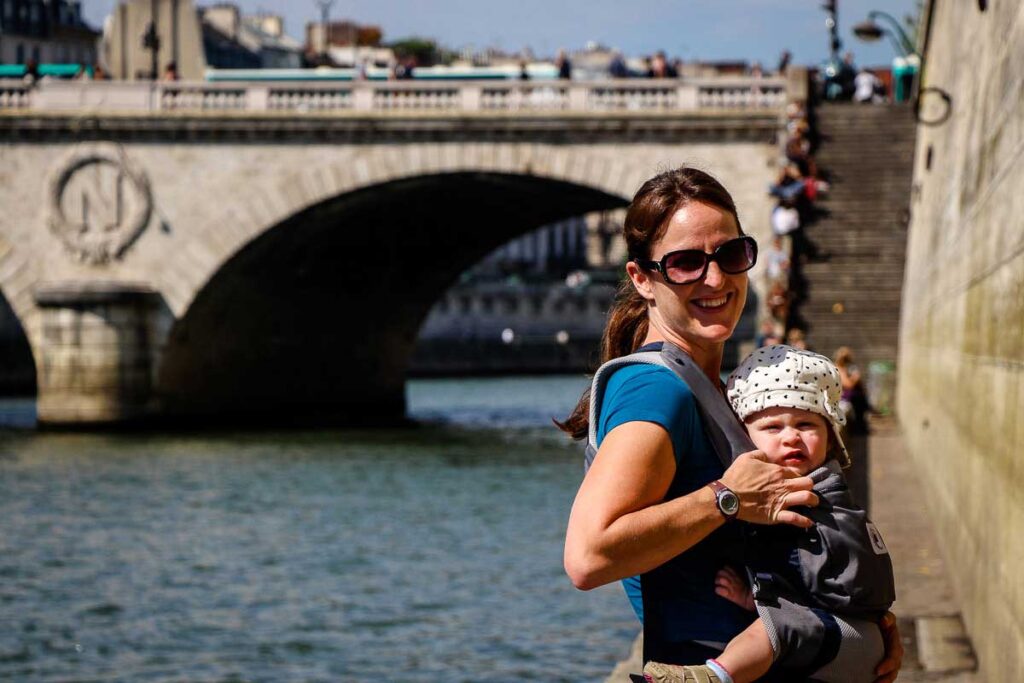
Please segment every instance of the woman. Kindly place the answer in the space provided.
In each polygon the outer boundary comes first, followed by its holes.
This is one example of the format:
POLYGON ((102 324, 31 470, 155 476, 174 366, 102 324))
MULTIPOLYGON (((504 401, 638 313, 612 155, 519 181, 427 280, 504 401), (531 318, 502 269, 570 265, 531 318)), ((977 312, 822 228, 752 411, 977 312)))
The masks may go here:
POLYGON ((833 359, 839 371, 842 389, 841 404, 847 415, 848 423, 848 429, 851 434, 866 434, 870 431, 867 418, 871 408, 861 374, 854 361, 853 353, 849 347, 841 346, 835 351, 833 359))
MULTIPOLYGON (((739 498, 738 518, 747 522, 808 527, 811 521, 791 508, 817 504, 810 479, 790 469, 770 464, 759 451, 743 454, 725 471, 706 438, 692 393, 669 369, 637 365, 615 372, 604 391, 597 427, 598 451, 577 495, 567 527, 564 566, 575 586, 585 590, 621 579, 645 632, 645 659, 694 665, 720 653, 725 644, 750 623, 750 615, 716 595, 715 573, 738 557, 739 536, 736 525, 729 525, 717 491, 727 488, 739 498)), ((611 312, 602 345, 602 361, 668 342, 681 348, 718 387, 724 347, 739 320, 747 295, 747 270, 754 265, 754 251, 740 249, 743 235, 732 197, 714 178, 698 170, 685 167, 653 177, 640 188, 628 210, 623 229, 630 257, 617 303, 611 312)), ((887 614, 886 631, 888 658, 879 665, 879 682, 894 681, 903 652, 892 616, 887 614)), ((581 439, 588 431, 589 398, 586 394, 561 428, 581 439)))

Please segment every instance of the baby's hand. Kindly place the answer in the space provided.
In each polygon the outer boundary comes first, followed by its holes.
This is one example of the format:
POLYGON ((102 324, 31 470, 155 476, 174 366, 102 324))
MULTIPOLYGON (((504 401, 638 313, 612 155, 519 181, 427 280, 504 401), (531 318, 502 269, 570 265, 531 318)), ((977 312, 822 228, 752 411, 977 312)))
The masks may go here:
POLYGON ((755 607, 752 592, 746 582, 737 571, 727 565, 717 572, 715 583, 715 593, 720 596, 750 611, 754 611, 755 607))

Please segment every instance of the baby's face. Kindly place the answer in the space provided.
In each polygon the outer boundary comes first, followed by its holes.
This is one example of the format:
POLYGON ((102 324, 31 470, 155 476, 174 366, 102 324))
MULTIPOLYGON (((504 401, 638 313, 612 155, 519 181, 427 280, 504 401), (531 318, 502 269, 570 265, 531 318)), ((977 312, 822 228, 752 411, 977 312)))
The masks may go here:
POLYGON ((816 413, 794 408, 774 407, 757 412, 747 417, 745 423, 749 434, 756 447, 765 453, 769 462, 796 469, 802 474, 807 474, 824 463, 828 449, 828 423, 824 417, 816 413))

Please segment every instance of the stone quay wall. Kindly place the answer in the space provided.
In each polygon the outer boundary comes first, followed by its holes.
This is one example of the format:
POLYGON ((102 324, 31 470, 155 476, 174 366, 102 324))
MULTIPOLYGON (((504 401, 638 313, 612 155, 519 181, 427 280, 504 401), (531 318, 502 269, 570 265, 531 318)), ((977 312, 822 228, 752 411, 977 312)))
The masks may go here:
POLYGON ((921 117, 931 124, 919 126, 901 327, 899 411, 908 444, 964 610, 965 621, 989 681, 1024 681, 1024 458, 1019 450, 1024 441, 1024 191, 1024 4, 1017 2, 931 2, 930 37, 926 46, 921 117))

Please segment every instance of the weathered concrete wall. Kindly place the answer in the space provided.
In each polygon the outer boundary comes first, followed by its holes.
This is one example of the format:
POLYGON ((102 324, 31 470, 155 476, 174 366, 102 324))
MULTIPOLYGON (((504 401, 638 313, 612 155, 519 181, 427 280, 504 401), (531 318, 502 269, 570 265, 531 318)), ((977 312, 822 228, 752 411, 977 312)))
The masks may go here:
MULTIPOLYGON (((936 525, 964 608, 964 617, 988 681, 1024 681, 1024 479, 1024 240, 1024 3, 990 1, 986 12, 976 2, 936 1, 924 85, 942 88, 952 96, 952 113, 943 124, 919 128, 901 334, 899 409, 908 444, 930 502, 929 510, 936 525)), ((941 109, 939 97, 927 95, 923 113, 931 118, 941 109)))

